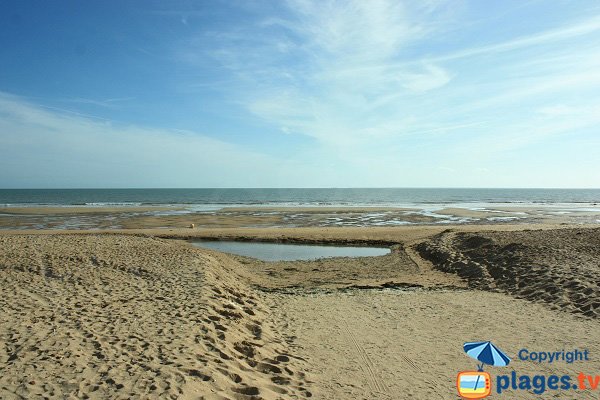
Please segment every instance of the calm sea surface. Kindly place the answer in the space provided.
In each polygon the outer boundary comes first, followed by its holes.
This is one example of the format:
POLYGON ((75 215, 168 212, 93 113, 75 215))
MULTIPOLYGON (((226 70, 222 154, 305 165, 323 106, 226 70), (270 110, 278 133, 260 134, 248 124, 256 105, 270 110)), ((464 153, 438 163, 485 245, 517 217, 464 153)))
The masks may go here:
POLYGON ((315 206, 407 206, 434 204, 493 204, 504 203, 547 204, 566 204, 593 205, 600 202, 600 189, 436 189, 387 188, 383 189, 0 189, 0 206, 46 205, 61 206, 115 206, 160 205, 230 206, 235 205, 315 206))

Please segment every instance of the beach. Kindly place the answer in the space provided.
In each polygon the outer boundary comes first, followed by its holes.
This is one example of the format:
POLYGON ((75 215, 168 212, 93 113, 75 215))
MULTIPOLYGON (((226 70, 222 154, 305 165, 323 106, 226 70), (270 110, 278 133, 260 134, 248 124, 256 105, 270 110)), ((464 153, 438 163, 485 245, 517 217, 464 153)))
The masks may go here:
POLYGON ((384 227, 422 225, 494 225, 527 224, 596 224, 600 222, 600 205, 586 204, 531 204, 527 205, 503 204, 463 204, 459 206, 444 204, 435 205, 425 204, 410 206, 367 206, 363 205, 347 206, 291 206, 283 207, 247 205, 243 206, 202 206, 176 205, 132 206, 20 206, 0 207, 0 230, 29 229, 56 229, 61 230, 78 229, 82 230, 89 229, 109 230, 120 229, 186 228, 191 224, 203 228, 298 228, 321 227, 384 227))
MULTIPOLYGON (((100 398, 295 399, 299 398, 356 399, 456 398, 456 373, 476 369, 476 361, 463 354, 462 343, 489 339, 513 357, 513 363, 503 368, 488 367, 491 374, 570 375, 575 379, 580 372, 597 374, 600 369, 600 295, 597 251, 600 229, 593 225, 575 226, 557 224, 361 227, 174 229, 4 231, 0 233, 1 308, 0 398, 100 398), (325 259, 312 261, 267 262, 193 247, 187 240, 194 238, 390 246, 392 253, 378 257, 325 259), (575 347, 589 350, 592 358, 587 362, 547 364, 515 359, 519 350, 558 351, 575 347)), ((502 394, 511 398, 531 398, 532 391, 507 389, 502 394)), ((577 391, 577 398, 597 398, 597 391, 577 391)))
POLYGON ((0 2, 0 400, 323 400, 600 399, 600 2, 596 1, 298 0, 222 1, 20 1, 0 2))

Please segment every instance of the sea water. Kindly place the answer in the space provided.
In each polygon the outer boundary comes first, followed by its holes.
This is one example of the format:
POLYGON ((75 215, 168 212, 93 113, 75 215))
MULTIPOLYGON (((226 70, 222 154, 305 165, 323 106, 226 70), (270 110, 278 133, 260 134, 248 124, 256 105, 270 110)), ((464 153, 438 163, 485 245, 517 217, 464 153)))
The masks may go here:
POLYGON ((473 207, 489 204, 524 205, 535 204, 539 205, 570 204, 577 206, 594 206, 600 204, 600 189, 470 189, 448 188, 369 188, 288 189, 254 189, 0 189, 0 207, 48 205, 55 206, 130 206, 153 205, 184 205, 189 207, 256 206, 367 206, 426 207, 430 205, 469 205, 473 207))
MULTIPOLYGON (((18 227, 22 229, 70 229, 123 228, 122 219, 137 217, 191 216, 226 216, 235 214, 254 217, 246 226, 253 227, 259 217, 283 216, 279 222, 269 226, 392 226, 426 223, 435 224, 538 222, 550 217, 562 217, 561 222, 584 223, 600 223, 600 189, 419 189, 415 188, 297 189, 0 189, 0 208, 48 206, 54 207, 117 208, 119 212, 107 215, 25 215, 20 212, 18 227), (312 222, 311 215, 294 210, 298 208, 321 208, 326 207, 361 208, 361 212, 345 215, 322 209, 322 213, 331 214, 312 222), (480 218, 451 211, 439 212, 451 208, 489 212, 486 217, 480 218), (162 206, 140 209, 133 206, 162 206), (227 210, 228 206, 242 210, 227 210), (397 211, 382 210, 389 207, 397 211)), ((0 229, 15 229, 14 215, 0 209, 0 229)))

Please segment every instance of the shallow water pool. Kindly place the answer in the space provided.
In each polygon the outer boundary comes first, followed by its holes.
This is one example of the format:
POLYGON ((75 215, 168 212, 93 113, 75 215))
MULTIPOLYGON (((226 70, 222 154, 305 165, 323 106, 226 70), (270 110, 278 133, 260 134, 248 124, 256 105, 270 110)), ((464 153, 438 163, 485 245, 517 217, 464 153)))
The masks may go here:
POLYGON ((367 247, 345 246, 321 245, 254 242, 218 241, 195 240, 191 242, 195 247, 204 248, 255 258, 265 261, 280 261, 311 260, 320 258, 341 257, 355 257, 378 256, 384 255, 390 253, 390 249, 383 247, 367 247))

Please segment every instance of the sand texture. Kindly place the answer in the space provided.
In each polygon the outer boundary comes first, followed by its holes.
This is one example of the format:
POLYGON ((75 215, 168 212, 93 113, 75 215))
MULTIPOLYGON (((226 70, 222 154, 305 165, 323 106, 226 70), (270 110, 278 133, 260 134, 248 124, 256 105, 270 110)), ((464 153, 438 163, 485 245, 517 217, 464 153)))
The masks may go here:
POLYGON ((577 313, 593 318, 600 318, 600 229, 562 229, 547 231, 481 232, 477 233, 451 232, 444 232, 429 241, 423 242, 416 246, 421 255, 433 262, 439 270, 458 274, 469 281, 470 286, 487 290, 498 290, 516 297, 547 304, 554 308, 577 313))
MULTIPOLYGON (((549 352, 583 347, 591 353, 590 362, 542 364, 516 360, 508 367, 489 370, 493 374, 570 374, 575 377, 580 372, 595 374, 600 370, 600 339, 598 255, 600 228, 595 227, 519 226, 485 226, 439 227, 236 229, 168 229, 95 232, 36 231, 31 234, 0 232, 0 395, 2 399, 82 398, 101 399, 156 398, 256 400, 261 399, 456 399, 456 372, 476 368, 476 362, 462 352, 463 342, 491 339, 513 358, 522 347, 549 352), (268 262, 196 248, 184 240, 195 237, 288 242, 344 243, 389 245, 393 251, 386 256, 285 262, 268 262)), ((553 392, 540 397, 597 399, 598 391, 553 392)), ((513 399, 538 398, 528 391, 508 390, 502 396, 513 399)))
MULTIPOLYGON (((597 320, 584 320, 567 313, 558 313, 540 305, 494 293, 475 291, 446 290, 436 291, 418 289, 413 291, 359 291, 306 296, 280 296, 277 301, 281 319, 287 321, 286 330, 297 337, 294 352, 307 360, 309 366, 307 373, 315 399, 459 399, 455 387, 456 374, 460 371, 476 369, 476 362, 461 351, 465 341, 491 340, 513 357, 521 348, 559 350, 580 346, 589 350, 594 357, 592 362, 543 364, 513 360, 513 365, 503 368, 485 368, 492 374, 510 374, 513 370, 520 375, 569 374, 576 377, 581 371, 594 375, 600 366, 599 324, 597 320), (484 318, 473 318, 473 314, 484 318)), ((565 398, 598 399, 598 392, 546 392, 544 396, 535 396, 531 392, 509 390, 500 395, 492 394, 493 398, 525 399, 546 398, 565 398)))
POLYGON ((125 398, 224 398, 247 399, 253 398, 306 397, 302 375, 288 365, 287 350, 280 338, 265 321, 265 307, 259 295, 249 290, 224 263, 183 243, 150 238, 90 236, 0 237, 0 260, 1 282, 0 311, 3 317, 0 326, 0 398, 125 398))
POLYGON ((312 261, 291 261, 263 262, 252 258, 230 255, 232 259, 236 260, 252 272, 247 277, 248 282, 262 291, 286 293, 329 292, 337 290, 407 288, 423 288, 466 287, 466 282, 456 275, 441 272, 432 268, 428 265, 421 267, 410 257, 401 244, 392 245, 392 252, 387 255, 375 257, 357 257, 353 258, 341 257, 319 259, 312 261))

